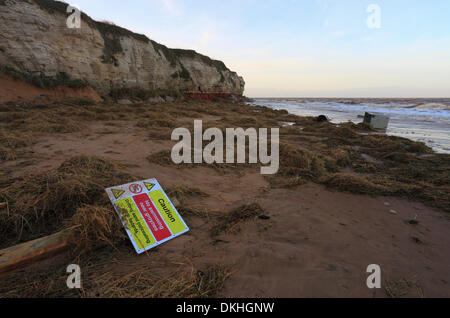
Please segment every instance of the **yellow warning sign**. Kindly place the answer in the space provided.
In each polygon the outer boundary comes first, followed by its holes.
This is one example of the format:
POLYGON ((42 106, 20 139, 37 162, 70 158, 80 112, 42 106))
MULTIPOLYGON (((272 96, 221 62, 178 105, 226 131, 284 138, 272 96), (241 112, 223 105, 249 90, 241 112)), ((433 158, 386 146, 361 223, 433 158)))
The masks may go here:
POLYGON ((174 235, 184 231, 187 229, 186 225, 183 223, 178 215, 174 210, 170 202, 166 196, 165 196, 161 190, 157 190, 148 194, 157 207, 158 210, 163 217, 166 223, 174 235))
POLYGON ((120 211, 122 216, 124 219, 127 226, 130 231, 133 238, 138 245, 138 249, 145 249, 150 246, 156 243, 156 242, 149 230, 142 216, 131 198, 127 198, 116 201, 116 204, 120 211))
POLYGON ((107 194, 127 233, 133 246, 138 254, 140 254, 188 232, 189 228, 156 179, 149 179, 121 185, 117 185, 106 189, 107 194))
POLYGON ((116 199, 118 199, 126 192, 123 190, 113 189, 111 190, 116 199))
POLYGON ((148 191, 151 191, 155 186, 155 184, 146 182, 144 182, 144 184, 148 191))

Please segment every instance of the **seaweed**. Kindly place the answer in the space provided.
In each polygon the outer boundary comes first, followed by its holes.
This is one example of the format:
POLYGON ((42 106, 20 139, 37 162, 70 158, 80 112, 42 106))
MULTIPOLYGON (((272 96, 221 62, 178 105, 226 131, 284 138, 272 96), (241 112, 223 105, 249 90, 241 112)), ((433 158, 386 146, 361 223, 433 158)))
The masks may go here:
POLYGON ((109 159, 99 157, 77 156, 64 161, 58 168, 40 174, 25 176, 8 187, 0 190, 0 202, 6 202, 8 207, 7 211, 0 214, 0 234, 2 246, 34 239, 54 232, 62 227, 66 219, 75 215, 78 209, 86 205, 107 205, 108 201, 104 189, 108 186, 115 184, 122 184, 132 180, 132 176, 124 172, 122 167, 109 159))
POLYGON ((219 223, 214 226, 211 230, 211 235, 214 237, 224 232, 226 232, 233 228, 240 223, 263 214, 264 214, 264 211, 258 203, 252 203, 254 204, 249 204, 241 206, 224 215, 219 216, 219 223))

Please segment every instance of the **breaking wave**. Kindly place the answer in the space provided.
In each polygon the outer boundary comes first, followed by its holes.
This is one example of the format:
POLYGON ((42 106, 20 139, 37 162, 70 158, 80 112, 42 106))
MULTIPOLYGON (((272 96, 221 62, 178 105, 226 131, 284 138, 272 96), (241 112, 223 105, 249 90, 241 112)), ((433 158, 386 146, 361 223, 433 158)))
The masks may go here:
POLYGON ((415 105, 406 107, 406 108, 423 109, 429 109, 446 110, 450 110, 450 105, 443 104, 439 103, 420 103, 415 105))

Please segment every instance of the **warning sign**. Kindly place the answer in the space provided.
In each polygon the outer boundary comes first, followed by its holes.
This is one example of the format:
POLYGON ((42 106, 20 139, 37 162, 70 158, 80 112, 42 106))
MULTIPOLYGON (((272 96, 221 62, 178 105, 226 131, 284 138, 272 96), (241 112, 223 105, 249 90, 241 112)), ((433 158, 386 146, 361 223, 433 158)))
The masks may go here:
POLYGON ((137 252, 140 254, 185 233, 189 231, 189 229, 156 179, 152 179, 106 189, 108 195, 116 211, 119 215, 131 241, 137 252))
POLYGON ((146 182, 144 182, 144 184, 148 191, 151 191, 155 186, 155 184, 146 182))
POLYGON ((115 189, 113 189, 111 190, 115 198, 115 199, 119 199, 125 192, 126 191, 115 189))
POLYGON ((129 187, 129 189, 132 193, 137 194, 141 193, 142 191, 142 186, 138 184, 131 184, 129 187))

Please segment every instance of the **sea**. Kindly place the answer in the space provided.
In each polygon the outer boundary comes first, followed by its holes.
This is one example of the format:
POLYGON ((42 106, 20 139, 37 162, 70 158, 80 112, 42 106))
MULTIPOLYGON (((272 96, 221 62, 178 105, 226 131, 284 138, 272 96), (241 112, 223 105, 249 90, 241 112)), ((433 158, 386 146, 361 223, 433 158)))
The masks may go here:
POLYGON ((279 110, 283 109, 293 114, 301 116, 315 116, 326 115, 332 123, 338 124, 350 121, 356 123, 361 123, 366 112, 373 113, 380 113, 389 116, 390 120, 386 134, 407 138, 425 143, 436 152, 450 154, 450 99, 365 99, 319 98, 255 98, 251 104, 265 106, 279 110))

